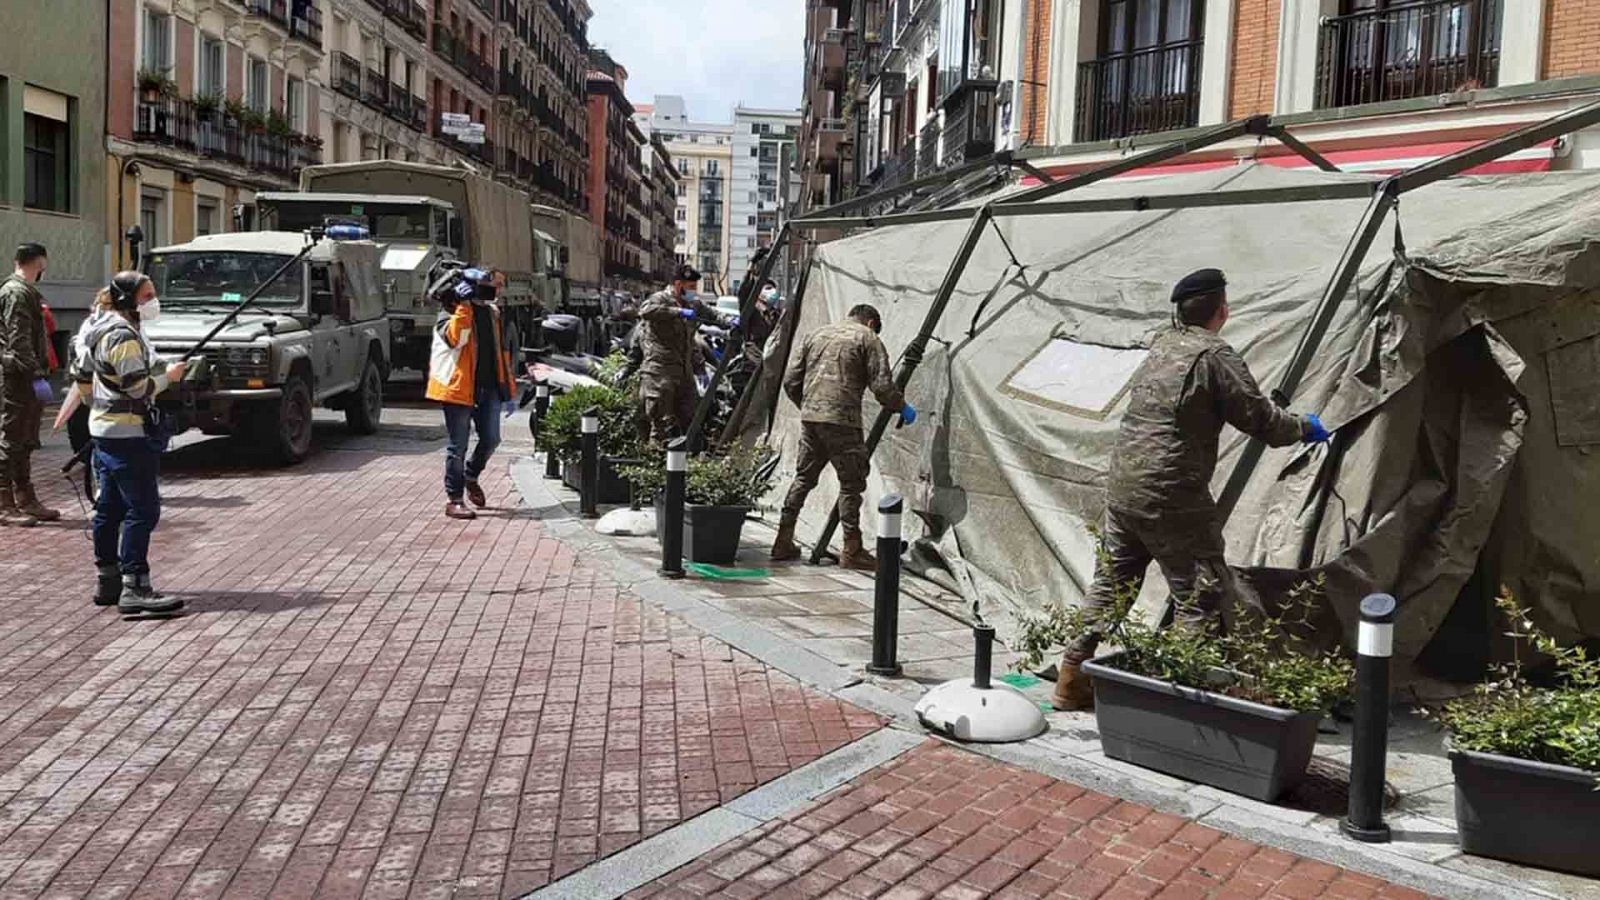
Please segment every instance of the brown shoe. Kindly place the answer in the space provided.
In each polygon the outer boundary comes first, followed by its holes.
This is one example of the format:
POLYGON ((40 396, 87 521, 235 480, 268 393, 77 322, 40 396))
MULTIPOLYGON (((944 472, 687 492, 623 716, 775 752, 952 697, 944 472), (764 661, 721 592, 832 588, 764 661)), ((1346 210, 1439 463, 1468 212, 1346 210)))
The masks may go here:
POLYGON ((17 527, 32 527, 38 524, 38 519, 18 508, 15 503, 13 492, 9 489, 2 489, 0 493, 0 526, 17 527))
POLYGON ((795 520, 786 517, 780 521, 777 535, 771 550, 770 559, 774 561, 790 561, 799 559, 802 554, 801 548, 794 541, 796 526, 795 520))
POLYGON ((483 508, 487 507, 487 498, 485 493, 479 484, 475 481, 469 481, 465 483, 465 490, 466 498, 475 506, 479 508, 483 508))
POLYGON ((445 508, 445 515, 449 518, 459 520, 473 520, 477 517, 475 512, 459 501, 450 501, 445 508))
POLYGON ((847 535, 844 539, 844 545, 839 558, 839 564, 841 568, 862 571, 875 571, 878 563, 877 558, 865 549, 862 538, 859 532, 852 535, 847 535))
POLYGON ((1094 708, 1094 696, 1092 680, 1090 676, 1082 671, 1079 664, 1064 659, 1060 665, 1056 684, 1052 699, 1052 706, 1058 711, 1081 711, 1094 708))
POLYGON ((32 485, 19 489, 16 493, 17 508, 23 513, 41 522, 54 522, 60 520, 62 514, 57 510, 43 506, 38 500, 32 485))

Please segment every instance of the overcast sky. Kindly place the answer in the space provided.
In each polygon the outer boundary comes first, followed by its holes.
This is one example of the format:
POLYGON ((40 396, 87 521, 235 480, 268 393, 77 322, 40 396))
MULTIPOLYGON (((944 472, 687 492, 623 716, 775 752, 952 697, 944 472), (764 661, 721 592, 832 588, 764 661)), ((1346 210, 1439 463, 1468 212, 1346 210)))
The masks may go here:
POLYGON ((609 51, 629 72, 627 95, 633 103, 650 103, 655 94, 684 95, 692 121, 731 122, 734 104, 798 110, 802 97, 803 53, 805 0, 590 0, 594 12, 589 31, 590 42, 609 51))

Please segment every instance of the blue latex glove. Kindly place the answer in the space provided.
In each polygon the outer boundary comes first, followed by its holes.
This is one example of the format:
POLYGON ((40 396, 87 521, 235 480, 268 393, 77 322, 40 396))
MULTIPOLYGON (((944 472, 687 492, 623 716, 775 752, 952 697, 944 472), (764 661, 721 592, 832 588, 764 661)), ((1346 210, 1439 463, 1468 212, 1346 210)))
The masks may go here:
POLYGON ((736 315, 733 315, 728 318, 728 328, 733 329, 739 328, 741 320, 740 316, 736 315))
POLYGON ((41 404, 49 404, 55 399, 52 387, 47 379, 43 378, 37 378, 32 383, 32 387, 35 395, 41 404))
POLYGON ((515 414, 518 408, 517 400, 509 400, 503 401, 501 405, 502 417, 508 418, 515 414))
POLYGON ((694 308, 691 307, 687 308, 679 308, 678 313, 683 319, 690 320, 697 318, 697 312, 694 308))
POLYGON ((902 425, 911 425, 915 423, 917 419, 917 411, 911 404, 905 403, 900 412, 902 425))
POLYGON ((1307 444, 1319 444, 1328 442, 1332 436, 1322 423, 1319 416, 1315 414, 1309 414, 1305 417, 1310 428, 1302 441, 1307 444))

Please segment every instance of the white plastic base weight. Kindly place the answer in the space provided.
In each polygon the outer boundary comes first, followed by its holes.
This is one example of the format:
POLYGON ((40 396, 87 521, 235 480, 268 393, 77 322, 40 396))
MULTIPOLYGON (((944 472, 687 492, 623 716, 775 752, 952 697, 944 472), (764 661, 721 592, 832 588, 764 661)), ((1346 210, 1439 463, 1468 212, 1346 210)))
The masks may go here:
POLYGON ((607 513, 599 519, 596 525, 597 532, 604 535, 639 536, 654 536, 657 532, 656 514, 653 509, 642 510, 618 509, 607 513))
POLYGON ((1045 730, 1046 722, 1039 707, 1019 690, 1002 683, 992 683, 986 690, 975 687, 970 677, 944 683, 930 690, 913 708, 924 727, 963 741, 994 743, 1022 741, 1036 736, 1045 730))

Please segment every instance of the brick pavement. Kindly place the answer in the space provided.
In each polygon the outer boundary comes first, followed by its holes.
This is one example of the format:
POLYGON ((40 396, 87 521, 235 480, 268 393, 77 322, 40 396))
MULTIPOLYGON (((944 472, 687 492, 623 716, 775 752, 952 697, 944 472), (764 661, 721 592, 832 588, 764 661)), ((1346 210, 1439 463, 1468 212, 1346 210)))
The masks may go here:
POLYGON ((152 557, 159 587, 191 597, 189 614, 165 621, 131 621, 88 603, 94 575, 76 504, 53 474, 40 487, 77 522, 0 536, 0 599, 13 619, 0 639, 0 896, 280 897, 516 895, 699 813, 882 726, 878 717, 814 693, 719 642, 642 606, 517 509, 503 456, 484 485, 501 511, 464 526, 442 520, 440 428, 387 427, 377 441, 345 441, 292 470, 260 471, 236 459, 222 441, 180 451, 167 467, 165 512, 152 557))
POLYGON ((628 896, 640 900, 686 900, 704 898, 883 898, 889 900, 996 898, 1255 898, 1424 898, 1419 892, 1225 835, 1214 829, 932 741, 795 811, 748 833, 628 896))

